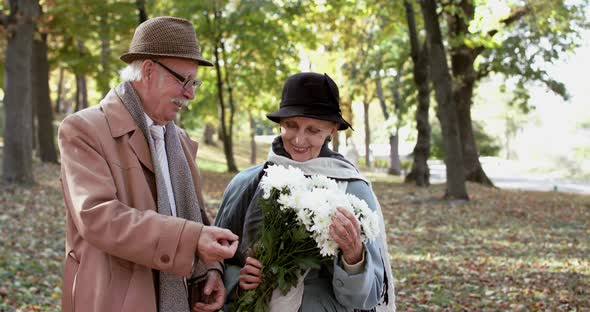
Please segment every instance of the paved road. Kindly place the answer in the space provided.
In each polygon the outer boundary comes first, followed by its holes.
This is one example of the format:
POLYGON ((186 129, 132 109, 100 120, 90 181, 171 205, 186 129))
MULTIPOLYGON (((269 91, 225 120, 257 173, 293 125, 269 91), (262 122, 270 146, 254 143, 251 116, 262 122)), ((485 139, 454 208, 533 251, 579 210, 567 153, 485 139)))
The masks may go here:
MULTIPOLYGON (((519 163, 496 159, 490 160, 482 161, 482 165, 486 173, 497 187, 508 189, 515 189, 539 191, 554 191, 575 193, 590 194, 590 181, 575 181, 564 179, 547 177, 531 174, 519 163)), ((446 178, 445 164, 439 161, 429 161, 429 165, 431 176, 431 183, 444 183, 446 178)))

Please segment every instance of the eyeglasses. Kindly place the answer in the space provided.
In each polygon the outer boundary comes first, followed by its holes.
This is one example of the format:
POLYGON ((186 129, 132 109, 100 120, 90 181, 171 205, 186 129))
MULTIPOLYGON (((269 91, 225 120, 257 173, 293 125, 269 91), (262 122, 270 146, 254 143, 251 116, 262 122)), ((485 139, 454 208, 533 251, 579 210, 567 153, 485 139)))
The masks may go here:
POLYGON ((165 65, 158 61, 154 59, 150 60, 159 65, 169 72, 172 75, 182 84, 183 88, 187 89, 187 87, 191 87, 194 92, 202 83, 202 81, 200 80, 191 79, 189 75, 185 77, 171 69, 165 65))

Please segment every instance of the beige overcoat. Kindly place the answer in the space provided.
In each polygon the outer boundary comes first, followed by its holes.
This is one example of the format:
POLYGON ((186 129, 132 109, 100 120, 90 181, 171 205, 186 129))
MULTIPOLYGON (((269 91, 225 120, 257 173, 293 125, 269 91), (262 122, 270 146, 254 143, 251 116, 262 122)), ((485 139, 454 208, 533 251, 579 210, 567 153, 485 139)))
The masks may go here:
MULTIPOLYGON (((154 169, 147 141, 116 93, 112 89, 99 105, 85 109, 66 118, 59 128, 59 144, 61 155, 61 179, 66 209, 66 253, 62 289, 62 311, 106 312, 123 311, 157 311, 156 296, 153 269, 172 272, 180 276, 190 276, 198 242, 203 224, 158 214, 156 208, 156 187, 154 169)), ((188 161, 201 207, 204 207, 199 174, 194 161, 198 146, 178 127, 182 147, 188 161)), ((209 221, 202 208, 203 223, 208 225, 209 221)))

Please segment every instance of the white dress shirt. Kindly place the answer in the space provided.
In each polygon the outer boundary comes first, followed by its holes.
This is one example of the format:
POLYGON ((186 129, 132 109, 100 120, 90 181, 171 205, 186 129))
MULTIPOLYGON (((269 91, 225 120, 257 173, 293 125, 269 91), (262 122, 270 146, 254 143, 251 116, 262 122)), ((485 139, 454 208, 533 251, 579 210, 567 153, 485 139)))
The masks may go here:
POLYGON ((164 126, 156 125, 152 119, 148 115, 144 113, 147 125, 152 137, 155 144, 156 155, 156 159, 153 161, 158 161, 162 169, 172 215, 176 218, 177 214, 173 190, 172 188, 167 156, 166 151, 164 136, 166 129, 164 126))

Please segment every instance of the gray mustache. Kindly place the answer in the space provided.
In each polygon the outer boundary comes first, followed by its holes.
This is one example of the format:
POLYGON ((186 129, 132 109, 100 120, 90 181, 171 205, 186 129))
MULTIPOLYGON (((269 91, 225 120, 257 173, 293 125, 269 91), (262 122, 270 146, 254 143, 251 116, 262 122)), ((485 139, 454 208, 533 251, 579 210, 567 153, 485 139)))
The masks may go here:
POLYGON ((183 108, 188 106, 189 102, 188 100, 174 99, 172 99, 171 102, 176 105, 179 106, 183 107, 183 108))

